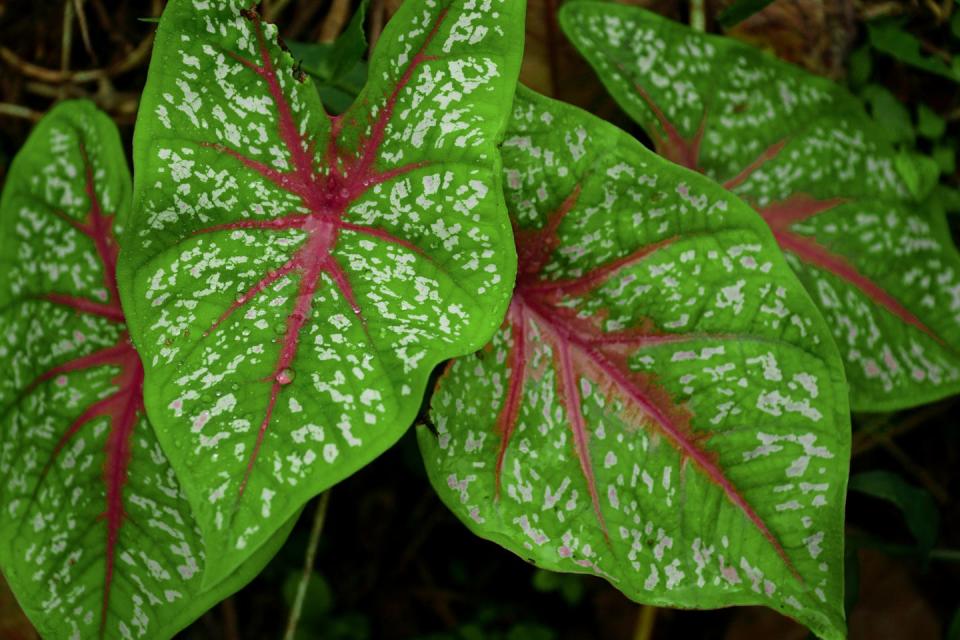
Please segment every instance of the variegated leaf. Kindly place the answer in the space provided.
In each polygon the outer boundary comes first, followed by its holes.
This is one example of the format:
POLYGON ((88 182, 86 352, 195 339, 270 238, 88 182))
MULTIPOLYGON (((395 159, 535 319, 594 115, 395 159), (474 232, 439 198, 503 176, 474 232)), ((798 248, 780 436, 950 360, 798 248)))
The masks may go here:
POLYGON ((416 416, 430 371, 439 361, 481 347, 502 320, 515 272, 515 259, 498 176, 497 144, 505 127, 519 66, 524 9, 522 0, 410 0, 391 20, 371 58, 368 85, 342 117, 327 117, 312 84, 301 77, 277 40, 277 29, 247 9, 248 0, 172 0, 163 14, 135 135, 135 216, 120 268, 125 306, 132 310, 131 333, 145 360, 147 409, 197 516, 207 544, 223 550, 207 564, 207 579, 218 580, 245 558, 310 497, 356 471, 396 441, 416 416))
POLYGON ((526 92, 518 93, 503 153, 507 204, 517 229, 518 279, 506 321, 491 343, 477 354, 455 360, 439 381, 430 407, 437 431, 419 430, 429 476, 443 499, 473 531, 548 569, 585 572, 604 577, 634 600, 657 605, 703 608, 762 603, 797 619, 825 638, 843 638, 843 510, 849 454, 849 417, 842 363, 822 317, 784 261, 768 229, 749 207, 708 179, 663 161, 620 130, 572 107, 526 92))
POLYGON ((37 127, 13 163, 0 204, 0 363, 5 373, 0 382, 0 567, 26 612, 45 638, 168 638, 258 572, 289 531, 289 525, 260 554, 227 581, 208 590, 201 587, 204 548, 190 508, 143 412, 142 365, 128 338, 116 288, 117 230, 125 221, 130 209, 130 179, 116 127, 89 102, 65 102, 54 109, 37 127))
POLYGON ((898 169, 897 155, 854 97, 839 86, 733 40, 704 35, 643 10, 594 2, 576 2, 565 6, 561 18, 565 31, 594 67, 618 103, 647 130, 662 156, 706 174, 751 203, 769 224, 787 258, 829 322, 845 361, 854 409, 891 410, 927 402, 960 391, 960 260, 942 216, 916 203, 898 169))

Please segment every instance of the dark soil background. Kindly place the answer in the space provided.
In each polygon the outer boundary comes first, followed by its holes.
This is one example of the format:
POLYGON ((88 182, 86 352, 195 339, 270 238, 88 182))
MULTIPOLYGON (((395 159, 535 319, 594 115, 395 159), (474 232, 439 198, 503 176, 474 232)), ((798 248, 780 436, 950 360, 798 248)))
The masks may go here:
MULTIPOLYGON (((412 432, 376 462, 334 488, 298 638, 323 640, 400 639, 516 640, 805 639, 808 632, 765 609, 733 609, 703 612, 654 609, 632 603, 600 579, 544 573, 491 543, 476 538, 445 509, 428 485, 412 432)), ((953 399, 899 414, 855 416, 853 473, 878 469, 894 472, 933 495, 941 514, 937 551, 928 562, 918 556, 901 514, 889 504, 855 493, 848 498, 848 532, 863 544, 850 544, 851 639, 960 639, 960 510, 956 497, 960 492, 960 401, 953 399)), ((138 100, 145 78, 154 24, 147 19, 160 14, 164 0, 0 0, 0 179, 34 123, 59 98, 88 97, 114 117, 129 148, 138 100)), ((925 52, 950 64, 959 40, 950 35, 949 15, 960 8, 953 0, 779 0, 729 33, 818 73, 845 83, 852 52, 863 48, 866 20, 884 16, 902 16, 905 30, 920 39, 925 52)), ((284 548, 258 579, 202 617, 180 636, 187 639, 238 640, 282 637, 292 592, 301 573, 314 507, 311 502, 284 548)), ((543 92, 579 105, 643 137, 604 93, 592 72, 565 40, 555 22, 556 0, 529 0, 527 49, 522 81, 543 92)), ((960 124, 960 84, 911 68, 890 57, 872 56, 869 81, 885 86, 911 113, 922 101, 948 123, 945 138, 955 149, 960 124)), ((347 0, 264 0, 261 11, 277 20, 287 40, 330 41, 342 30, 356 5, 347 0)), ((0 640, 36 637, 0 578, 0 640)), ((400 0, 372 0, 366 24, 371 43, 400 0)), ((685 22, 690 5, 674 0, 633 1, 685 22)), ((707 30, 720 32, 715 19, 724 2, 706 2, 707 30)), ((955 168, 940 178, 943 185, 956 188, 960 180, 955 168)), ((919 149, 928 153, 931 142, 921 141, 919 149)))

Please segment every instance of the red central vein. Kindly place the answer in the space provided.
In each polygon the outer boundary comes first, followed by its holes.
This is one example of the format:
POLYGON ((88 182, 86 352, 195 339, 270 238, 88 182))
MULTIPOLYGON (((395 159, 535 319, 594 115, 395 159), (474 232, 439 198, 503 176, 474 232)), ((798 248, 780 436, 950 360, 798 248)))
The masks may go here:
POLYGON ((697 443, 707 435, 696 435, 684 423, 689 420, 686 410, 673 405, 667 392, 642 375, 630 371, 629 358, 637 349, 681 340, 687 337, 655 333, 641 328, 606 334, 589 319, 580 318, 575 311, 559 304, 570 291, 584 292, 601 284, 616 272, 633 265, 670 244, 671 238, 642 247, 627 257, 610 262, 578 280, 566 281, 563 287, 547 288, 540 274, 559 244, 558 230, 561 222, 576 204, 581 190, 578 186, 540 229, 516 233, 518 256, 529 261, 520 264, 518 280, 508 317, 513 334, 513 343, 510 355, 510 379, 506 399, 496 423, 501 440, 495 468, 496 486, 495 499, 499 499, 503 460, 519 416, 519 404, 527 371, 526 322, 531 321, 543 329, 541 333, 552 346, 564 403, 570 422, 575 452, 590 495, 594 513, 609 545, 610 541, 602 512, 589 447, 589 431, 581 406, 578 367, 584 367, 609 384, 659 432, 680 454, 682 460, 689 460, 701 470, 747 518, 770 544, 797 581, 804 582, 779 540, 724 472, 712 455, 697 443))
POLYGON ((58 293, 46 294, 43 298, 56 304, 70 308, 79 313, 96 315, 121 324, 125 320, 120 305, 115 272, 119 248, 112 234, 112 216, 104 214, 96 192, 92 165, 82 142, 79 149, 84 165, 84 190, 90 204, 84 221, 79 221, 58 210, 52 210, 53 214, 92 241, 103 270, 103 280, 109 301, 105 303, 91 300, 84 297, 58 293))
POLYGON ((107 530, 104 557, 105 567, 99 635, 104 636, 114 575, 115 560, 120 531, 125 517, 123 497, 131 455, 133 432, 143 408, 142 384, 144 375, 141 362, 125 333, 116 344, 56 366, 37 377, 26 389, 31 392, 40 384, 71 373, 87 371, 102 366, 119 367, 119 374, 110 382, 116 389, 105 397, 87 406, 60 436, 40 473, 30 501, 35 500, 51 469, 65 448, 85 426, 100 418, 108 418, 110 427, 105 447, 103 478, 105 489, 105 508, 100 517, 105 521, 107 530))
POLYGON ((666 116, 662 110, 642 86, 635 84, 635 90, 653 114, 662 131, 662 135, 655 133, 651 134, 656 147, 657 153, 677 164, 698 171, 699 154, 707 118, 706 112, 704 112, 696 134, 690 139, 683 137, 674 125, 666 116))
POLYGON ((758 210, 771 228, 779 245, 805 262, 833 274, 857 288, 870 299, 905 323, 914 327, 926 334, 943 347, 953 350, 948 344, 884 289, 862 273, 842 256, 835 254, 811 237, 798 234, 791 229, 791 225, 811 218, 822 212, 845 203, 845 199, 839 198, 820 200, 803 195, 796 195, 785 201, 774 203, 758 210))
MULTIPOLYGON (((85 426, 101 418, 109 419, 110 429, 106 440, 103 473, 105 500, 104 510, 100 516, 105 522, 106 536, 99 636, 104 638, 115 570, 115 557, 125 513, 123 498, 132 451, 133 432, 143 409, 143 369, 138 356, 125 331, 115 344, 55 366, 41 374, 25 387, 20 397, 32 392, 42 383, 104 366, 116 367, 120 370, 111 383, 114 388, 108 395, 87 406, 60 435, 39 475, 30 502, 35 501, 51 469, 65 448, 85 426)), ((104 284, 108 294, 108 302, 98 302, 79 296, 57 293, 46 294, 44 299, 67 308, 78 314, 92 314, 125 326, 125 318, 120 305, 116 277, 118 246, 113 233, 113 216, 103 212, 96 190, 93 168, 85 147, 80 142, 79 149, 84 165, 85 190, 90 206, 84 221, 76 220, 57 210, 52 211, 56 216, 91 240, 102 269, 104 284)))
POLYGON ((562 341, 574 345, 599 372, 611 382, 646 415, 653 421, 657 428, 680 453, 683 458, 693 461, 711 481, 720 487, 731 502, 742 511, 768 541, 796 579, 802 582, 802 578, 779 541, 760 516, 728 478, 711 455, 701 449, 687 432, 681 429, 656 401, 652 400, 647 391, 633 381, 605 352, 603 345, 591 337, 582 336, 575 328, 555 321, 557 314, 550 315, 550 309, 530 301, 529 306, 538 317, 540 324, 553 327, 562 341))
POLYGON ((217 330, 228 317, 283 277, 297 275, 299 282, 294 309, 289 313, 272 375, 266 409, 237 494, 234 515, 243 496, 260 453, 281 391, 290 382, 302 331, 311 314, 313 302, 324 275, 328 276, 370 339, 367 324, 345 269, 333 255, 341 231, 361 233, 416 252, 426 258, 422 249, 381 229, 345 221, 344 217, 351 203, 372 187, 428 165, 413 163, 383 171, 376 169, 377 158, 400 95, 420 66, 433 58, 425 52, 437 34, 447 14, 443 9, 383 103, 352 158, 344 157, 338 141, 344 123, 338 118, 332 118, 324 161, 328 173, 319 172, 314 165, 314 145, 306 140, 298 125, 284 92, 263 31, 259 14, 246 10, 243 15, 253 22, 259 53, 259 63, 232 52, 227 53, 264 81, 276 109, 278 134, 290 157, 291 171, 280 171, 220 144, 210 143, 203 145, 233 158, 280 188, 298 197, 308 213, 294 213, 272 220, 245 220, 209 227, 196 233, 257 228, 266 231, 299 230, 306 233, 305 241, 289 260, 256 282, 224 311, 207 331, 206 336, 217 330))
MULTIPOLYGON (((786 200, 757 209, 771 228, 780 247, 815 267, 829 272, 856 288, 875 304, 884 308, 903 322, 917 328, 945 348, 953 350, 938 334, 928 327, 898 300, 879 285, 863 274, 845 258, 810 237, 798 234, 790 229, 793 223, 808 219, 847 201, 843 198, 818 200, 802 194, 797 194, 786 200)), ((665 134, 653 136, 659 154, 685 167, 699 171, 700 145, 707 117, 705 112, 698 131, 693 138, 687 139, 681 135, 652 98, 640 85, 634 85, 638 94, 651 111, 665 134)), ((772 144, 735 175, 724 182, 723 186, 730 190, 742 184, 761 167, 778 156, 789 140, 783 139, 772 144)))
POLYGON ((556 342, 558 351, 557 362, 561 376, 561 384, 563 391, 563 399, 570 419, 576 453, 580 463, 581 471, 587 483, 593 509, 608 545, 610 540, 605 520, 601 510, 597 486, 589 449, 587 425, 581 407, 582 402, 578 385, 578 377, 571 360, 569 347, 567 342, 560 340, 556 342))
POLYGON ((813 239, 787 231, 774 230, 774 235, 781 247, 807 263, 829 272, 855 286, 869 298, 905 323, 914 327, 926 334, 943 347, 950 348, 941 338, 885 290, 860 272, 842 257, 831 252, 813 239))
POLYGON ((723 185, 726 189, 731 190, 743 183, 766 163, 777 157, 787 143, 787 139, 783 139, 774 143, 767 148, 745 167, 738 174, 724 182, 723 185))

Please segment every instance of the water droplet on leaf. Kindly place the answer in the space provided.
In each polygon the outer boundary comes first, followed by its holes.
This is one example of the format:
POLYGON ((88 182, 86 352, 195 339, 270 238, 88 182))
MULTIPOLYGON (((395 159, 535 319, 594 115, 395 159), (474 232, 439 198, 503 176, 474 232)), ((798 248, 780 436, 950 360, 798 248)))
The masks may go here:
POLYGON ((276 376, 276 382, 282 385, 286 385, 292 383, 295 377, 295 373, 293 369, 289 368, 283 368, 276 376))

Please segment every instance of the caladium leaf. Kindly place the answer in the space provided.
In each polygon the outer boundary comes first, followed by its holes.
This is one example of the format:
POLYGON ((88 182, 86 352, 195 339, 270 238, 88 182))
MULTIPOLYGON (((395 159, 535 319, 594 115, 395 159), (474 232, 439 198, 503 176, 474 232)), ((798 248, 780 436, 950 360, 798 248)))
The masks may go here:
POLYGON ((618 103, 645 128, 664 157, 707 174, 752 204, 769 224, 788 259, 827 319, 843 354, 855 409, 877 411, 916 405, 960 391, 960 260, 943 218, 913 201, 905 178, 899 174, 897 154, 854 97, 838 86, 732 40, 700 34, 649 12, 602 3, 578 2, 566 5, 560 17, 565 31, 593 65, 618 103))
POLYGON ((481 352, 455 360, 440 379, 430 405, 437 434, 424 427, 418 433, 430 479, 446 503, 473 531, 548 569, 587 572, 604 577, 630 597, 650 604, 701 608, 753 603, 774 607, 828 638, 843 638, 843 512, 850 443, 847 395, 841 360, 822 317, 784 261, 767 227, 745 204, 705 178, 664 161, 619 130, 575 108, 525 92, 517 95, 513 118, 502 151, 508 208, 515 223, 519 264, 516 288, 504 326, 481 352))
POLYGON ((505 128, 519 67, 524 9, 522 0, 415 0, 405 3, 384 31, 371 58, 368 84, 353 106, 340 117, 326 117, 313 86, 298 74, 293 61, 277 42, 277 29, 246 8, 249 0, 172 0, 162 17, 135 135, 135 216, 120 265, 122 292, 134 340, 144 357, 146 406, 163 446, 184 486, 208 545, 222 550, 206 567, 207 579, 218 580, 245 558, 310 497, 360 468, 396 441, 416 416, 430 371, 439 361, 480 348, 502 321, 515 273, 515 256, 500 186, 496 146, 505 128))
POLYGON ((0 205, 0 365, 5 373, 0 383, 0 566, 21 604, 44 638, 168 638, 261 570, 290 528, 292 522, 256 557, 225 582, 205 590, 201 585, 204 548, 188 503, 143 411, 142 367, 128 337, 116 288, 117 231, 126 221, 130 207, 130 178, 116 126, 90 102, 66 102, 56 107, 38 125, 14 161, 0 205))

